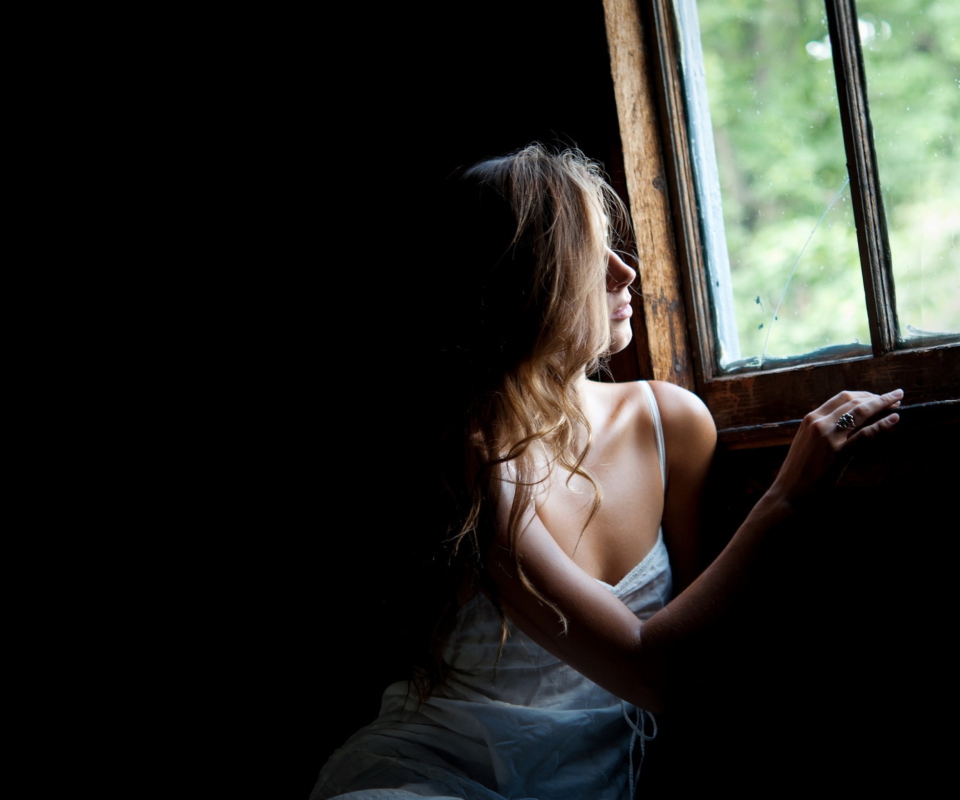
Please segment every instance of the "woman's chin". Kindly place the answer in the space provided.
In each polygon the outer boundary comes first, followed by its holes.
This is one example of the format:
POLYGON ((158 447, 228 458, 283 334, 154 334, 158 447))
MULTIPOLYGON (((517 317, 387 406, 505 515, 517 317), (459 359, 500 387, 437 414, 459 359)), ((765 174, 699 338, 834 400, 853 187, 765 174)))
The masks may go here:
POLYGON ((629 345, 633 337, 633 333, 628 319, 620 323, 616 323, 612 326, 609 349, 608 351, 611 355, 622 351, 629 345))

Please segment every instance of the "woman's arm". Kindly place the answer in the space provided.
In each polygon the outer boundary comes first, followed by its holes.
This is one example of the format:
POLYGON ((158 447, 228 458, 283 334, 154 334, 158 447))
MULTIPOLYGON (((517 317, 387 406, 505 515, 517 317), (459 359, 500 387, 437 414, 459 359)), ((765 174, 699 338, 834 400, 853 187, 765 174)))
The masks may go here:
MULTIPOLYGON (((815 495, 833 477, 857 445, 891 428, 899 418, 895 413, 865 426, 871 418, 900 404, 901 391, 880 396, 858 392, 842 392, 805 418, 777 478, 715 561, 663 609, 642 624, 625 604, 573 563, 554 540, 532 508, 527 513, 517 549, 518 560, 533 585, 567 620, 565 631, 555 610, 541 601, 520 583, 503 544, 495 545, 488 565, 507 615, 525 634, 598 684, 635 705, 659 712, 673 689, 669 681, 691 649, 706 638, 738 600, 749 573, 757 562, 763 541, 792 516, 797 505, 815 495), (836 425, 844 413, 853 414, 856 428, 847 430, 836 425)), ((698 425, 699 410, 690 418, 682 409, 666 409, 665 429, 685 424, 688 431, 698 425)), ((508 508, 513 496, 507 483, 501 508, 508 508)), ((668 498, 664 519, 675 503, 683 503, 683 497, 668 498)), ((694 477, 706 468, 702 463, 688 467, 694 477)), ((687 467, 671 465, 672 481, 687 467)))
POLYGON ((663 426, 667 471, 664 493, 662 529, 670 557, 675 595, 680 593, 696 578, 703 566, 701 559, 701 535, 704 491, 716 448, 716 428, 711 414, 699 397, 673 384, 651 380, 650 385, 656 397, 663 426))

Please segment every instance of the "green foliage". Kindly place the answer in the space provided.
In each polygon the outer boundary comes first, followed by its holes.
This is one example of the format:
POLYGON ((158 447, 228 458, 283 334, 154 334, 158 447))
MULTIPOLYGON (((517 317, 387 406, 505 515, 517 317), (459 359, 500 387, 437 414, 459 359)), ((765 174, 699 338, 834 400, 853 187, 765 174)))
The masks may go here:
MULTIPOLYGON (((742 356, 789 356, 844 342, 869 342, 855 227, 847 190, 824 216, 848 176, 823 0, 701 0, 698 5, 706 78, 723 200, 723 210, 742 356)), ((960 147, 954 132, 960 121, 960 3, 953 0, 859 0, 858 7, 871 114, 902 322, 929 331, 960 331, 960 251, 957 239, 960 216, 960 147)))
POLYGON ((890 232, 890 241, 901 323, 930 332, 960 330, 960 249, 957 244, 960 227, 960 145, 954 133, 960 123, 960 5, 953 0, 861 0, 857 7, 862 19, 872 28, 873 38, 865 37, 863 51, 881 182, 890 232))

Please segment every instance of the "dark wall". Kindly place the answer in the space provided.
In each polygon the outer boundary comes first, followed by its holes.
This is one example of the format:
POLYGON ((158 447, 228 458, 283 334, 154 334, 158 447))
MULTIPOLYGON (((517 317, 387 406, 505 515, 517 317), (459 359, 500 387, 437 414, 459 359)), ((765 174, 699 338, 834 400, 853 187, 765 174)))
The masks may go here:
MULTIPOLYGON (((444 294, 444 271, 456 269, 456 254, 431 251, 431 204, 439 182, 456 166, 537 140, 576 143, 619 178, 617 127, 600 3, 582 3, 575 13, 557 14, 555 4, 495 1, 416 16, 406 11, 360 19, 341 14, 324 25, 319 36, 272 46, 267 82, 252 68, 249 83, 257 98, 246 141, 262 148, 236 183, 257 213, 240 215, 231 232, 236 263, 221 257, 223 280, 201 288, 217 312, 190 367, 200 382, 216 375, 217 399, 197 412, 216 429, 204 446, 218 472, 203 489, 212 498, 210 522, 224 533, 217 569, 230 571, 232 592, 222 600, 237 626, 224 638, 228 661, 247 665, 263 721, 259 749, 271 769, 271 797, 306 797, 327 754, 376 714, 383 685, 394 676, 381 585, 397 578, 382 555, 417 526, 422 396, 430 391, 431 306, 458 300, 444 294)), ((955 427, 907 432, 874 468, 866 463, 849 474, 850 483, 774 553, 771 572, 757 578, 765 602, 748 608, 726 636, 722 658, 703 664, 701 686, 684 706, 663 717, 663 734, 652 746, 641 783, 648 797, 726 788, 777 794, 801 780, 824 783, 834 768, 880 786, 884 769, 894 763, 898 777, 925 767, 938 747, 931 721, 940 707, 956 708, 946 690, 956 659, 946 648, 949 569, 946 547, 956 472, 942 457, 960 444, 955 427)), ((713 547, 718 548, 772 479, 783 451, 721 452, 712 501, 713 547)))
MULTIPOLYGON (((575 13, 558 11, 558 4, 494 1, 474 4, 447 4, 442 10, 389 12, 387 19, 357 21, 358 49, 334 58, 320 78, 323 89, 315 105, 331 135, 304 158, 319 161, 321 181, 310 196, 318 215, 307 223, 316 233, 321 258, 320 281, 309 288, 298 278, 292 304, 307 341, 319 341, 318 350, 297 346, 298 364, 282 356, 283 370, 309 374, 307 396, 294 399, 295 416, 302 415, 308 439, 296 448, 305 474, 289 474, 284 466, 274 488, 282 507, 294 504, 303 522, 281 531, 283 556, 283 613, 290 615, 279 650, 291 663, 282 697, 294 719, 284 737, 292 796, 306 797, 326 756, 355 729, 375 716, 383 687, 392 676, 389 633, 383 623, 386 612, 378 584, 396 579, 381 553, 417 529, 422 399, 431 391, 429 351, 434 306, 458 302, 445 291, 445 272, 457 269, 457 253, 432 252, 432 215, 438 186, 454 168, 534 142, 574 144, 615 172, 618 134, 601 3, 579 3, 575 13)), ((285 411, 283 433, 301 441, 301 432, 285 411)), ((289 327, 291 318, 276 310, 270 320, 289 327)), ((327 33, 332 42, 347 33, 334 25, 327 33)), ((299 382, 286 377, 279 384, 295 389, 299 382)))
MULTIPOLYGON (((690 695, 661 717, 662 735, 652 745, 641 783, 640 797, 669 797, 727 788, 743 797, 814 796, 826 785, 865 794, 932 793, 948 776, 950 735, 943 721, 956 715, 958 658, 950 641, 957 610, 954 572, 955 500, 960 424, 930 424, 907 408, 896 431, 879 446, 862 451, 850 464, 834 492, 809 509, 771 544, 764 570, 755 576, 748 602, 718 635, 714 654, 693 665, 690 695)), ((775 477, 787 448, 728 451, 721 447, 712 476, 707 547, 718 550, 775 477)))

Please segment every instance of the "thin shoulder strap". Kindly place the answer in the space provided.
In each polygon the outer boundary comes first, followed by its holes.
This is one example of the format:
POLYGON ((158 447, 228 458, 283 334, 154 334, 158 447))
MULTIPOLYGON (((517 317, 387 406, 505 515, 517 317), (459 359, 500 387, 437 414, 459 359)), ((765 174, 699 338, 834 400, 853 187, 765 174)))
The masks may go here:
POLYGON ((665 452, 662 424, 656 399, 652 389, 647 381, 640 381, 640 384, 644 391, 647 398, 653 420, 656 437, 656 444, 660 464, 662 483, 665 491, 666 487, 666 475, 665 452))

